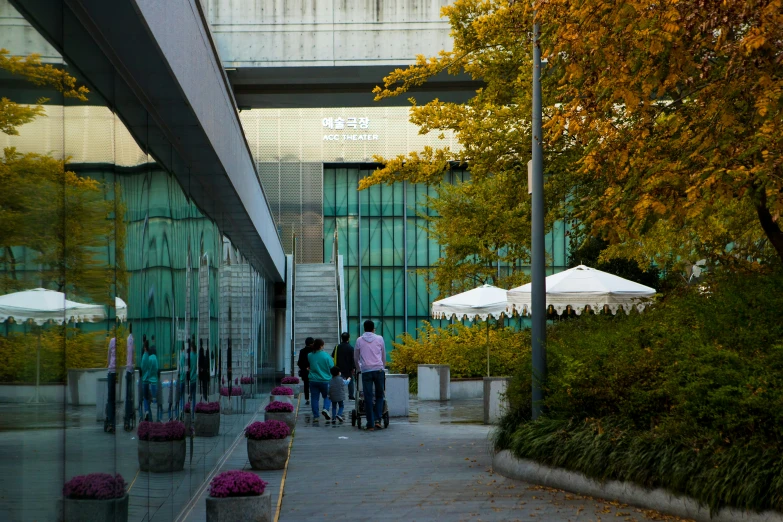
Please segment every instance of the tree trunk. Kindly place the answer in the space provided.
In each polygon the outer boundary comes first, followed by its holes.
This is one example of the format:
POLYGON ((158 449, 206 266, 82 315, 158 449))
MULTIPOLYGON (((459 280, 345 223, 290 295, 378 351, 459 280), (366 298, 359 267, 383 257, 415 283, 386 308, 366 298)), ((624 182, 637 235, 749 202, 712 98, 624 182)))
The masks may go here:
POLYGON ((759 197, 755 203, 757 213, 760 223, 765 234, 775 249, 780 260, 783 261, 783 233, 778 224, 774 219, 766 205, 767 201, 766 191, 763 188, 759 190, 759 197))

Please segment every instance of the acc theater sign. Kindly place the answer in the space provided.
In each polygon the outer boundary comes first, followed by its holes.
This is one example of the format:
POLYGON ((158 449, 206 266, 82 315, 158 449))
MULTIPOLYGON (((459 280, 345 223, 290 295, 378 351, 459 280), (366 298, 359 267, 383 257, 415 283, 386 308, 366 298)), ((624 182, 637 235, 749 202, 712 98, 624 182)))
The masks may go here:
POLYGON ((345 133, 344 131, 369 129, 370 122, 369 118, 364 117, 360 118, 350 117, 352 118, 341 118, 343 117, 333 118, 322 118, 322 127, 327 129, 341 131, 339 134, 324 134, 323 141, 379 141, 379 135, 364 133, 345 133))

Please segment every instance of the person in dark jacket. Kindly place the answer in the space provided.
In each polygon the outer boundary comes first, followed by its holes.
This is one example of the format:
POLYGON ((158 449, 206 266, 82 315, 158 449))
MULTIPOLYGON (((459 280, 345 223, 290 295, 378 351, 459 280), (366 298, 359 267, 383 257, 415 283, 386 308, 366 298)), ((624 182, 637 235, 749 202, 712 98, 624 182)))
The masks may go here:
POLYGON ((209 364, 206 353, 203 346, 203 339, 200 339, 200 343, 198 363, 198 375, 201 386, 201 395, 204 402, 208 401, 209 375, 209 364))
POLYGON ((305 404, 309 405, 310 396, 309 385, 309 368, 308 355, 312 352, 314 340, 311 336, 305 339, 305 347, 300 351, 297 363, 299 370, 299 375, 303 380, 303 384, 306 402, 305 404))
POLYGON ((354 389, 355 374, 354 347, 349 343, 350 335, 347 331, 341 334, 341 343, 335 347, 332 356, 336 365, 339 369, 341 375, 344 380, 350 379, 348 386, 349 400, 355 400, 354 389))

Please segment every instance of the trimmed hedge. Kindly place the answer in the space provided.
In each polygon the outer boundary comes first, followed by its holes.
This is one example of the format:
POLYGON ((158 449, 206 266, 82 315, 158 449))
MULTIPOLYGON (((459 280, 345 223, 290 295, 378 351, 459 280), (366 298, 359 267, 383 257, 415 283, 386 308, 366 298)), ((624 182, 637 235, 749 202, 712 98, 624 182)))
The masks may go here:
POLYGON ((783 440, 783 323, 778 316, 783 307, 783 278, 780 274, 714 277, 704 286, 677 289, 662 302, 641 314, 611 316, 595 315, 557 323, 548 330, 547 352, 549 369, 544 418, 530 422, 531 376, 528 351, 527 368, 517 373, 509 389, 511 409, 495 433, 496 449, 511 449, 516 456, 581 472, 593 478, 626 480, 650 487, 662 487, 692 496, 715 510, 725 506, 757 510, 774 509, 783 512, 783 458, 779 449, 783 440))

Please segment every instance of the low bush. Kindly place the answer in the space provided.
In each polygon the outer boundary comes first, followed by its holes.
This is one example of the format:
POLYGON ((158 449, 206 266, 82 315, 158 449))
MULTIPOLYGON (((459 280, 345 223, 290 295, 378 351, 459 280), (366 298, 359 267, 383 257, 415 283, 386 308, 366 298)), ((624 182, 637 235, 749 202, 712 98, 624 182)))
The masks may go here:
POLYGON ((702 286, 677 289, 643 314, 585 315, 576 320, 562 321, 549 328, 547 342, 548 373, 543 417, 531 422, 531 374, 528 351, 508 390, 511 408, 495 434, 496 449, 511 449, 517 456, 578 471, 598 479, 629 480, 648 487, 659 487, 690 495, 715 510, 725 506, 756 510, 773 509, 783 511, 783 457, 778 450, 783 440, 783 325, 778 316, 783 306, 783 277, 779 275, 735 275, 728 277, 715 276, 702 286))
POLYGON ((173 420, 165 423, 161 423, 145 421, 140 422, 138 428, 138 436, 139 440, 161 442, 183 440, 186 435, 186 431, 185 424, 180 421, 173 420))
POLYGON ((459 323, 440 328, 423 321, 421 327, 417 331, 417 338, 407 334, 402 335, 399 342, 393 342, 394 349, 391 354, 390 370, 395 373, 405 373, 412 377, 417 375, 418 364, 449 364, 451 378, 466 378, 487 376, 487 347, 489 344, 490 371, 492 375, 511 375, 519 370, 524 361, 524 348, 530 345, 528 331, 517 331, 512 328, 500 328, 492 323, 488 329, 485 323, 477 323, 470 326, 465 326, 459 323))
POLYGON ((274 420, 267 420, 262 422, 258 421, 252 423, 245 428, 245 436, 250 439, 257 440, 267 440, 284 439, 290 435, 290 430, 285 422, 274 420))
MULTIPOLYGON (((198 402, 195 407, 195 413, 212 414, 219 413, 220 409, 220 402, 198 402)), ((187 402, 184 407, 184 413, 190 413, 191 408, 191 404, 187 402)))
POLYGON ((220 473, 213 478, 210 484, 210 497, 221 498, 247 496, 259 496, 264 493, 267 483, 251 472, 241 471, 227 471, 220 473))
POLYGON ((284 413, 289 413, 294 411, 294 405, 289 403, 278 401, 271 401, 265 408, 265 412, 284 413))
POLYGON ((63 497, 71 499, 96 500, 109 500, 117 498, 122 498, 125 494, 125 482, 123 478, 120 474, 113 475, 105 473, 92 473, 92 474, 76 476, 65 483, 63 490, 63 497))
POLYGON ((299 384, 300 381, 298 377, 288 376, 283 378, 282 377, 281 384, 299 384))
POLYGON ((290 387, 278 386, 280 387, 276 387, 271 390, 271 395, 275 395, 288 396, 293 395, 293 391, 290 387))

